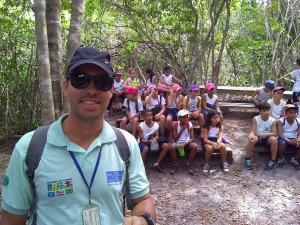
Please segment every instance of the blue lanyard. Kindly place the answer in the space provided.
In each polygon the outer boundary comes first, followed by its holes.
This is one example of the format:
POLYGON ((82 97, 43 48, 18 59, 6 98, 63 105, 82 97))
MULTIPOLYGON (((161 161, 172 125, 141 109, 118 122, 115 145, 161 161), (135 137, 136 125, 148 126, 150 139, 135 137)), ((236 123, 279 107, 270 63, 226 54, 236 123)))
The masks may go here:
POLYGON ((90 196, 92 184, 93 184, 95 176, 97 172, 100 162, 101 155, 102 149, 102 144, 101 146, 98 155, 95 167, 91 178, 90 185, 87 182, 84 175, 82 170, 73 152, 71 151, 69 151, 69 153, 71 156, 73 160, 73 161, 77 168, 85 184, 88 189, 89 195, 89 204, 91 204, 91 198, 90 196))

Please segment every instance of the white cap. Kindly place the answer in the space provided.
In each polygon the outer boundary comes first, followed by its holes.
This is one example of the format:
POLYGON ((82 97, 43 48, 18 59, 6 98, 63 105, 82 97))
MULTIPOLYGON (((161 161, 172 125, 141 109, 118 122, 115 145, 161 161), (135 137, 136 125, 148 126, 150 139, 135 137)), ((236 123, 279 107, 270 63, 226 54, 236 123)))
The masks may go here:
POLYGON ((190 114, 190 112, 184 109, 182 111, 181 109, 178 113, 178 117, 182 117, 190 114))

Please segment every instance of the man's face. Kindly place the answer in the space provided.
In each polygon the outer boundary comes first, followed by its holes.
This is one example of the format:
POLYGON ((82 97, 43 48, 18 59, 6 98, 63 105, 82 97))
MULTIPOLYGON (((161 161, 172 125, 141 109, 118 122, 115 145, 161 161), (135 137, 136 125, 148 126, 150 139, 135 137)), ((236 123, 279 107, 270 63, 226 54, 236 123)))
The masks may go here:
MULTIPOLYGON (((64 80, 63 89, 69 101, 70 105, 70 109, 69 118, 75 118, 82 121, 87 122, 94 122, 98 119, 104 118, 105 113, 112 93, 112 88, 107 91, 102 91, 96 88, 94 81, 93 79, 86 88, 80 89, 73 87, 69 78, 68 80, 64 80)), ((76 72, 88 74, 88 75, 93 77, 98 76, 107 76, 106 72, 105 72, 100 68, 94 65, 89 64, 85 64, 76 69, 76 72)))

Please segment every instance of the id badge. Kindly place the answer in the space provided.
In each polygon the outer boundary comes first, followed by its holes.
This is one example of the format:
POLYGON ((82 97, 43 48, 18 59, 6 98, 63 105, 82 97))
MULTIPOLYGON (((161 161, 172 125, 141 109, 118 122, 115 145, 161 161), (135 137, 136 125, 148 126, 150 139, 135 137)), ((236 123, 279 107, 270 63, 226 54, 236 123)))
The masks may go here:
POLYGON ((96 205, 92 204, 91 204, 82 210, 83 222, 84 225, 100 225, 99 209, 96 205))

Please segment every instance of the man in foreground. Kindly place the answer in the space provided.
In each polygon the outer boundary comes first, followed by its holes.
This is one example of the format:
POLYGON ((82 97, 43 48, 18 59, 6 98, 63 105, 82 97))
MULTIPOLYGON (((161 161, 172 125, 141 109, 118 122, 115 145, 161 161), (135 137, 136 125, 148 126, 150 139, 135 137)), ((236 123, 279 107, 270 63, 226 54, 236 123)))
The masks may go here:
POLYGON ((47 141, 40 161, 34 175, 34 190, 26 174, 27 167, 25 163, 26 154, 33 132, 25 134, 15 146, 4 180, 2 190, 2 205, 3 213, 1 225, 25 224, 30 211, 29 224, 66 224, 79 225, 83 224, 122 225, 141 225, 154 224, 156 216, 153 201, 149 192, 149 184, 146 177, 137 142, 133 136, 122 130, 130 150, 130 159, 129 174, 130 192, 133 204, 132 216, 124 218, 122 214, 121 194, 125 177, 125 165, 114 142, 117 136, 112 128, 104 119, 105 113, 112 94, 113 72, 109 54, 93 48, 82 47, 77 49, 68 67, 66 77, 63 83, 63 89, 70 103, 70 110, 68 114, 62 116, 50 126, 47 136, 47 141), (34 208, 36 213, 36 217, 31 208, 34 208))

